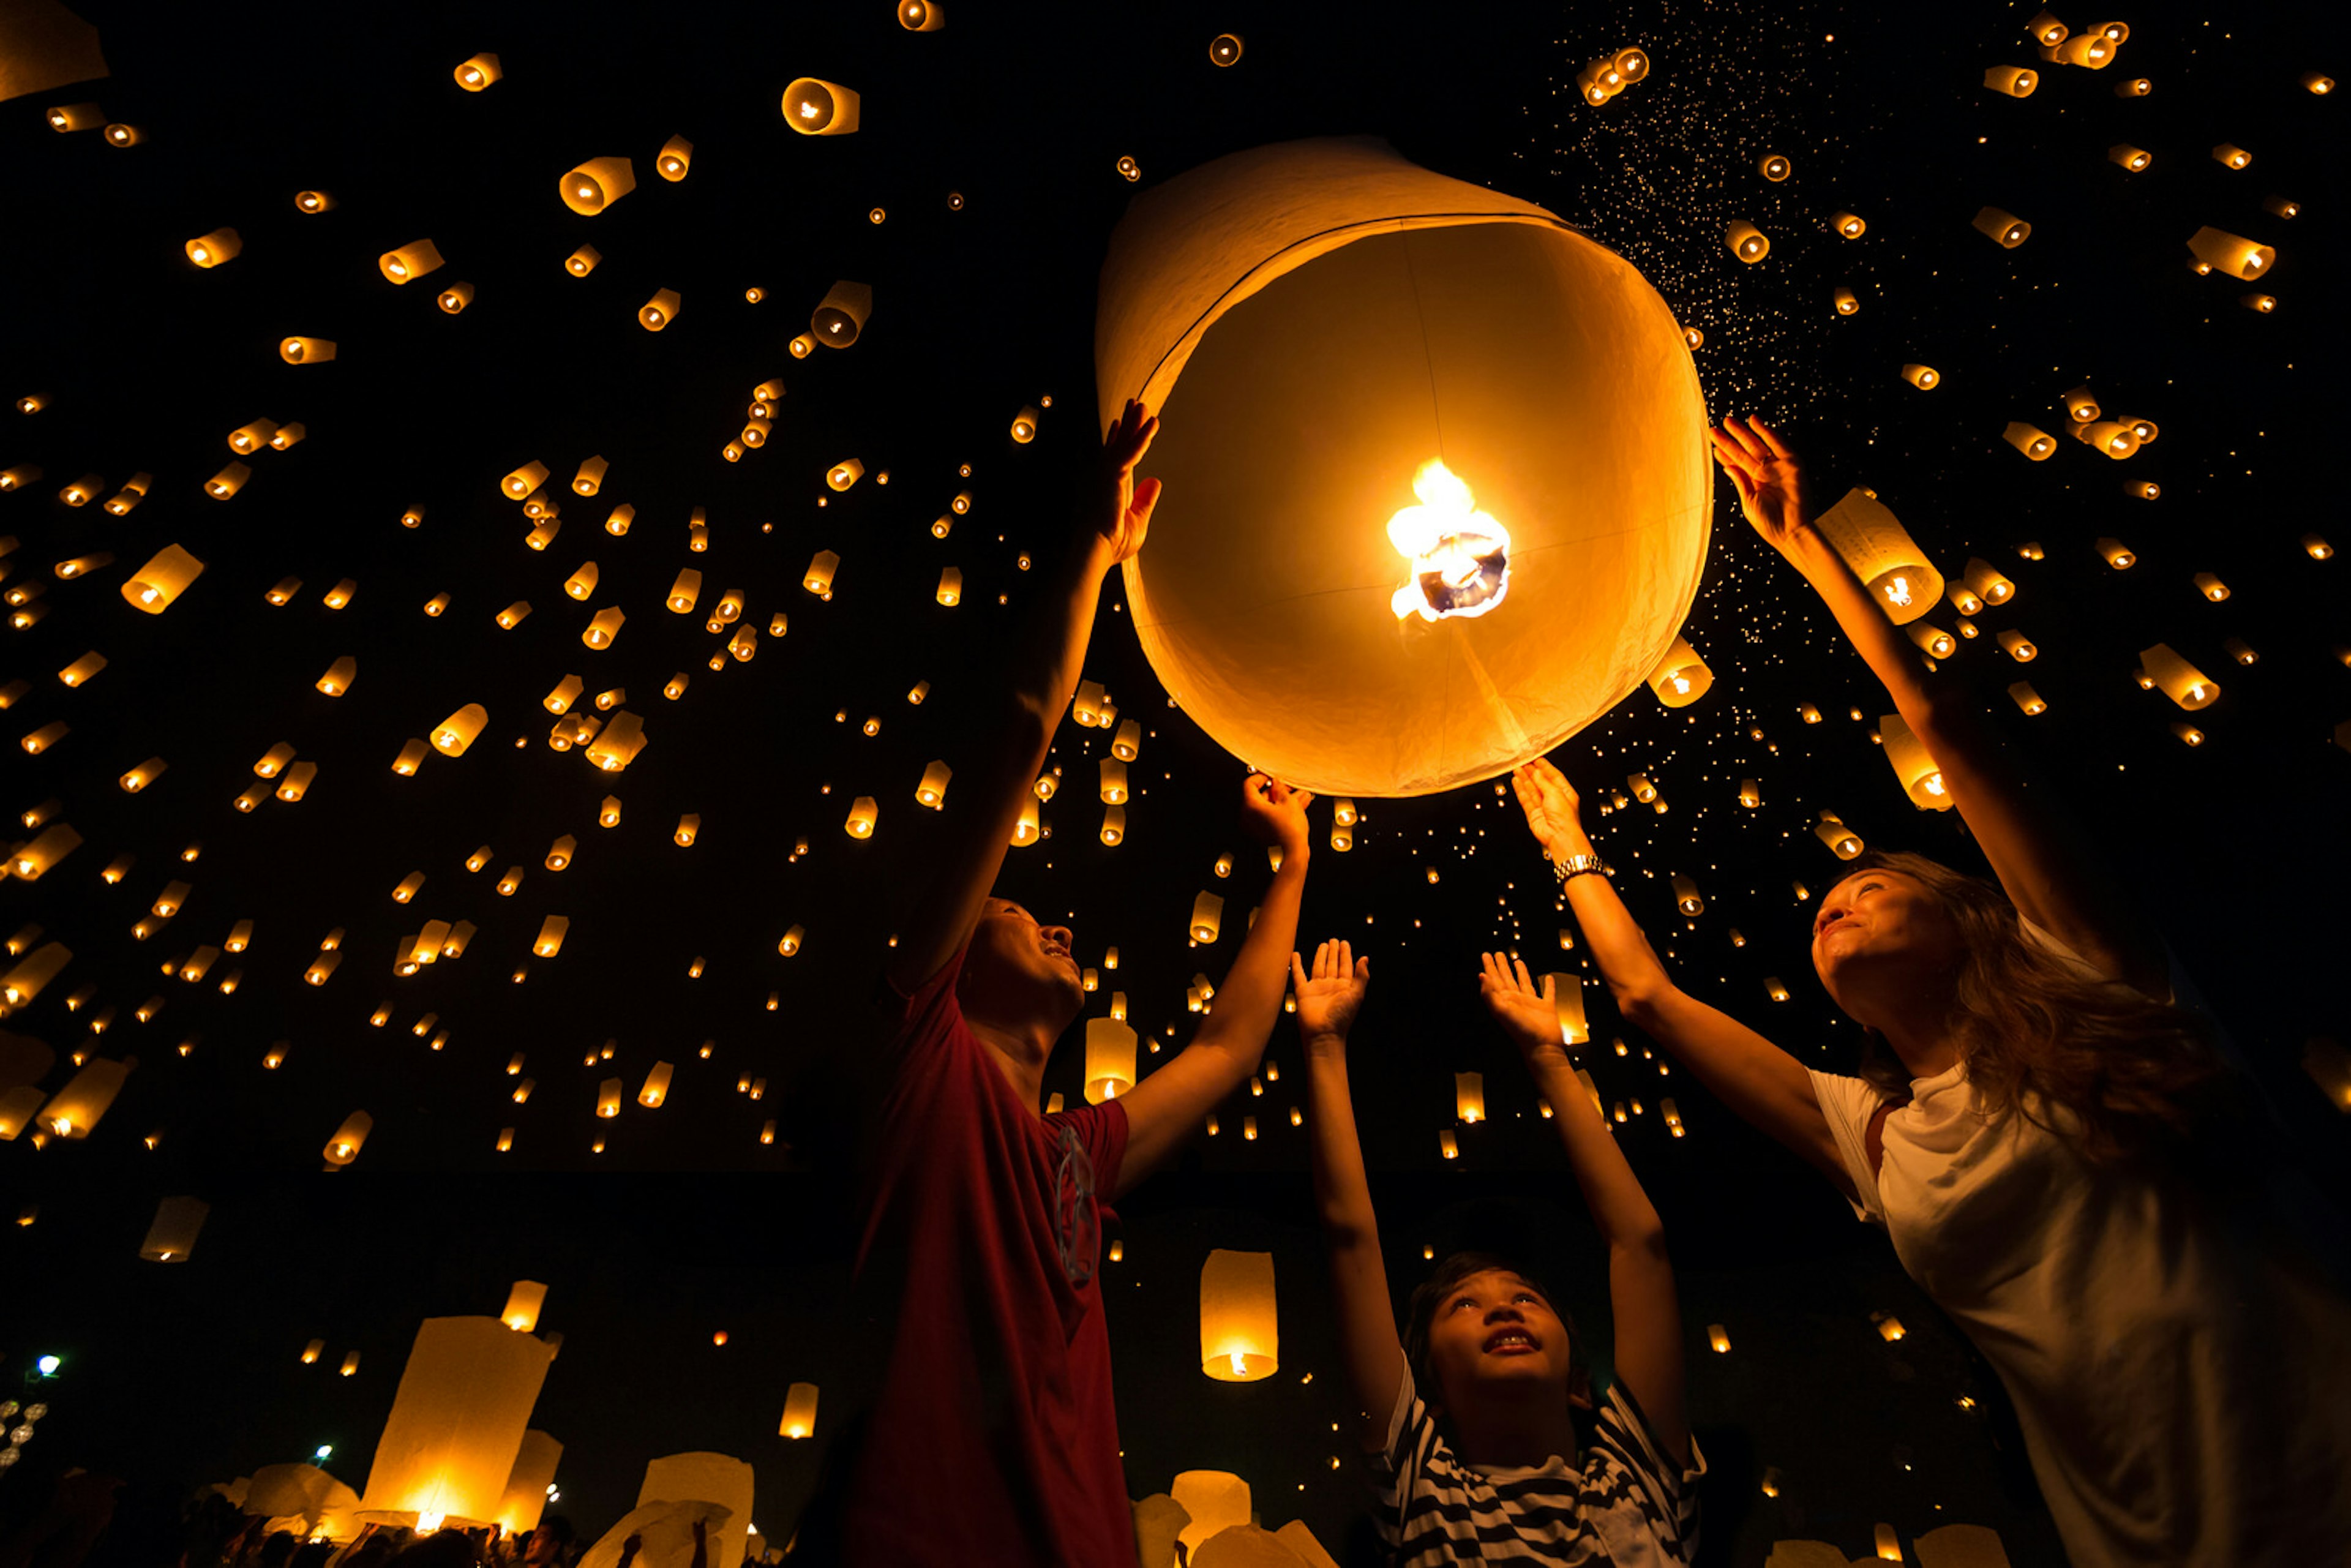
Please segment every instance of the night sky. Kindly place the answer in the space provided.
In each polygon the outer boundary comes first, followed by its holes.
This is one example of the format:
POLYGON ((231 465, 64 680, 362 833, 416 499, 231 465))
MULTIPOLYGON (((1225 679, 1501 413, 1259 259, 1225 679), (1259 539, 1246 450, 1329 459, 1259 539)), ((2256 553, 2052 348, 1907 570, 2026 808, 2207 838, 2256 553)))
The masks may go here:
MULTIPOLYGON (((21 1473, 102 1462, 147 1496, 246 1473, 330 1445, 360 1487, 420 1318, 497 1312, 517 1278, 550 1286, 542 1328, 565 1334, 534 1422, 566 1443, 559 1506, 592 1535, 632 1503, 648 1458, 714 1448, 758 1467, 758 1523, 781 1541, 854 1404, 866 1309, 848 1288, 849 1116, 828 1069, 962 800, 935 817, 913 800, 925 765, 975 747, 981 696, 1071 530, 1092 410, 1092 283, 1133 193, 1228 152, 1311 134, 1385 136, 1405 157, 1541 204, 1637 266, 1687 327, 1711 414, 1761 414, 1795 442, 1823 504, 1867 484, 1949 574, 1980 556, 2014 580, 1944 674, 1960 681, 2158 924, 2323 1181, 2351 1183, 2340 1121, 2299 1064, 2306 1040, 2343 1030, 2351 600, 2335 501, 2343 225, 2335 98, 2297 84, 2346 58, 2321 8, 2258 5, 2134 11, 2116 64, 2044 66, 2022 33, 2036 5, 950 4, 945 30, 921 36, 885 4, 666 6, 623 18, 576 7, 77 5, 100 29, 111 77, 0 104, 0 462, 43 476, 0 497, 4 591, 40 585, 31 624, 0 631, 5 810, 69 822, 84 841, 37 882, 0 881, 0 933, 37 925, 75 956, 5 1030, 139 1066, 87 1139, 0 1142, 0 1397, 37 1354, 67 1358, 21 1473), (649 737, 617 777, 547 745, 550 686, 622 690, 649 737), (608 474, 543 551, 498 487, 512 468, 608 474), (2187 261, 2199 226, 2276 246, 2273 313, 2187 261), (871 283, 872 319, 854 347, 796 360, 785 345, 838 278, 871 283), (2065 439, 2062 397, 2086 382, 2113 416, 2147 417, 2160 437, 2124 463, 2065 439), (136 1256, 158 1198, 192 1193, 214 1206, 193 1259, 158 1266, 136 1256), (797 75, 863 95, 854 135, 803 138, 778 108, 797 75), (590 219, 556 198, 554 178, 588 157, 635 161, 634 193, 590 219), (2132 678, 2140 650, 2165 642, 2220 683, 2193 716, 2132 678), (281 741, 318 766, 300 800, 238 810, 256 759, 281 741), (256 417, 301 423, 225 502, 201 487, 256 417), (163 545, 207 564, 156 617, 118 587, 163 545), (743 592, 758 655, 714 672, 705 614, 723 590, 743 592), (488 727, 463 758, 428 757, 413 778, 392 758, 465 703, 488 727), (462 956, 393 975, 394 946, 429 919, 479 928, 462 956), (1651 52, 1649 79, 1584 106, 1573 77, 1628 45, 1651 52), (153 476, 122 516, 57 497, 78 476, 153 476), (753 385, 785 382, 771 440, 730 462, 753 385), (137 144, 57 132, 48 108, 94 100, 137 144), (824 1389, 818 1441, 775 1436, 785 1387, 824 1389), (320 1145, 352 1112, 374 1118, 348 1170, 318 1175, 320 1145), (446 266, 394 287, 381 253, 430 235, 446 266), (158 972, 254 922, 194 984, 158 972), (2033 225, 2015 250, 1970 225, 1987 204, 2033 225), (230 226, 242 252, 208 270, 188 239, 230 226), (2012 420, 2060 434, 2048 462, 2001 439, 2012 420), (1772 238, 1742 267, 1720 238, 1744 217, 1772 238), (683 567, 705 573, 702 610, 661 605, 683 567), (2022 100, 1981 85, 1986 68, 2043 72, 2022 100), (830 601, 800 586, 811 554, 841 557, 830 601), (176 879, 184 912, 140 936, 132 927, 176 879), (284 362, 290 334, 334 340, 332 363, 284 362), (505 78, 479 94, 451 71, 493 51, 505 78), (588 612, 628 615, 611 650, 584 648, 588 612), (656 1061, 675 1063, 666 1103, 634 1103, 656 1061), (331 930, 343 957, 323 986, 303 983, 331 930), (931 524, 958 490, 976 501, 946 540, 931 524), (850 800, 881 802, 878 831, 843 831, 850 800), (676 319, 645 331, 635 312, 676 289, 676 319), (529 951, 549 915, 570 922, 559 955, 529 951), (687 175, 654 172, 664 143, 693 143, 687 175), (1022 405, 1050 405, 1032 444, 1007 428, 1022 405), (90 650, 104 670, 77 688, 56 673, 90 650), (1994 639, 2014 626, 2040 647, 2022 667, 1994 639), (313 687, 338 658, 358 661, 340 696, 313 687), (151 757, 169 769, 136 794, 117 782, 151 757), (594 1115, 598 1083, 622 1081, 621 1115, 594 1115), (840 495, 824 473, 845 456, 866 476, 840 495), (2026 716, 2005 688, 2023 678, 2049 710, 2026 716), (56 563, 110 551, 112 562, 60 580, 56 563), (565 581, 584 559, 601 581, 585 604, 565 581), (603 258, 584 278, 562 259, 585 241, 603 258), (962 603, 939 605, 941 568, 962 571, 962 603), (460 280, 476 296, 460 315, 434 295, 460 280), (2148 150, 2142 172, 2108 161, 2116 143, 2148 150), (1767 152, 1792 161, 1784 183, 1756 172, 1767 152), (705 515, 708 549, 691 553, 688 519, 705 515)), ((1714 1561, 1759 1563, 1773 1540, 1825 1538, 1861 1556, 1891 1521, 1905 1537, 1957 1520, 1999 1529, 2019 1564, 2056 1552, 1995 1378, 1814 1175, 1668 1073, 1588 983, 1596 1079, 1681 1269, 1714 1561), (1687 1135, 1668 1137, 1656 1100, 1677 1099, 1687 1135)), ((1588 818, 1620 886, 1681 983, 1821 1066, 1848 1067, 1859 1043, 1813 979, 1808 921, 1838 864, 1811 825, 1833 809, 1873 846, 1982 862, 1952 816, 1915 811, 1870 739, 1891 704, 1720 486, 1704 581, 1684 632, 1715 672, 1696 706, 1638 691, 1552 756, 1591 802, 1642 771, 1674 808, 1588 818), (1707 912, 1674 915, 1667 877, 1695 877, 1707 912)), ((1451 1245, 1527 1250, 1597 1331, 1605 1364, 1604 1258, 1509 1044, 1476 1003, 1477 951, 1510 946, 1538 969, 1584 967, 1535 843, 1495 785, 1367 800, 1352 853, 1317 848, 1301 943, 1345 936, 1376 970, 1353 1082, 1398 1297, 1451 1245), (1483 1071, 1491 1122, 1459 1131, 1451 1074, 1483 1071)), ((1333 1551, 1362 1528, 1364 1495, 1331 1424, 1344 1413, 1305 1166, 1295 1033, 1272 1040, 1280 1077, 1137 1195, 1105 1267, 1130 1492, 1238 1471, 1268 1527, 1301 1516, 1333 1551), (1196 1276, 1212 1246, 1273 1250, 1281 1295, 1281 1370, 1254 1385, 1199 1375, 1196 1276)), ((1094 764, 1107 732, 1062 727, 1052 838, 1012 853, 1001 884, 1055 921, 1161 1054, 1187 1038, 1195 971, 1220 977, 1268 873, 1235 822, 1242 767, 1168 703, 1107 586, 1086 668, 1147 734, 1116 848, 1099 843, 1094 764), (1202 888, 1228 899, 1224 940, 1183 946, 1202 888)), ((1046 1077, 1072 1103, 1083 1051, 1067 1040, 1046 1077)))

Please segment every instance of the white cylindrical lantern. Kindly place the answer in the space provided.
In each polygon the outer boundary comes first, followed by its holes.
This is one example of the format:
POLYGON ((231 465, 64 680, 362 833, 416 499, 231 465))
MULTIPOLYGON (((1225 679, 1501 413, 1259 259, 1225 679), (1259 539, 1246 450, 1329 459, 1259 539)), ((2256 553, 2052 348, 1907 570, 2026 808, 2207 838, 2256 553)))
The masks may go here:
POLYGON ((541 1430, 526 1430, 500 1503, 496 1523, 511 1536, 535 1530, 553 1488, 554 1478, 564 1446, 541 1430))
POLYGON ((789 1385, 778 1434, 789 1438, 807 1438, 812 1435, 818 1408, 819 1389, 817 1385, 802 1382, 789 1385))
POLYGON ((1224 901, 1220 896, 1206 892, 1196 894, 1189 923, 1189 936, 1195 943, 1214 943, 1218 937, 1224 901))
POLYGON ((1912 803, 1920 810, 1949 810, 1953 803, 1938 764, 1898 714, 1882 716, 1879 722, 1885 754, 1912 803))
POLYGON ((322 1155, 329 1166, 337 1167, 347 1166, 355 1159, 372 1126, 372 1117, 363 1111, 356 1111, 345 1119, 325 1145, 322 1155))
POLYGON ((799 134, 816 136, 843 135, 858 130, 862 98, 857 92, 835 83, 806 76, 790 81, 783 92, 781 109, 788 126, 799 134))
POLYGON ((1200 1351, 1204 1373, 1218 1381, 1252 1382, 1272 1375, 1280 1368, 1273 1254, 1218 1249, 1211 1250, 1203 1267, 1200 1281, 1200 1351))
POLYGON ((1660 702, 1669 707, 1684 706, 1698 701, 1710 688, 1714 675, 1685 639, 1677 634, 1664 658, 1647 678, 1647 683, 1660 702))
POLYGON ((609 156, 592 159, 563 174, 559 182, 559 193, 566 205, 575 214, 592 215, 601 212, 636 188, 632 162, 625 157, 609 156))
POLYGON ((520 1333, 534 1333, 548 1291, 547 1284, 534 1281, 516 1281, 511 1287, 508 1299, 499 1319, 511 1331, 520 1333))
POLYGON ((554 1350, 535 1336, 512 1332, 498 1318, 484 1317, 427 1318, 420 1328, 381 1437, 355 1519, 423 1528, 494 1523, 554 1350))
POLYGON ((1679 323, 1637 273, 1534 204, 1430 173, 1369 141, 1319 140, 1262 148, 1220 159, 1138 196, 1113 238, 1101 285, 1096 341, 1102 423, 1134 396, 1167 415, 1152 460, 1181 517, 1125 568, 1127 598, 1147 655, 1170 695, 1225 747, 1292 783, 1327 794, 1416 795, 1492 776, 1548 749, 1610 708, 1656 667, 1692 600, 1705 553, 1712 487, 1699 389, 1679 323), (1345 438, 1302 447, 1283 433, 1309 418, 1345 438), (1582 613, 1548 613, 1572 595, 1582 613))
POLYGON ((1458 1072, 1454 1074, 1457 1100, 1457 1119, 1465 1124, 1486 1121, 1486 1108, 1481 1072, 1458 1072))
POLYGON ((2187 242, 2200 269, 2216 270, 2241 280, 2252 281, 2266 276, 2273 269, 2277 256, 2273 247, 2208 226, 2199 228, 2187 242))
POLYGON ((2209 706, 2219 695, 2219 685, 2166 644, 2158 643, 2140 653, 2139 669, 2144 682, 2163 692, 2183 709, 2193 711, 2209 706))
POLYGON ((810 329, 819 343, 834 348, 847 348, 858 340, 872 309, 872 290, 870 285, 843 280, 836 282, 812 313, 810 329))
POLYGON ((1815 527, 1852 568, 1894 623, 1903 626, 1928 613, 1944 591, 1944 580, 1891 512, 1879 502, 1874 491, 1857 487, 1816 519, 1815 527))
POLYGON ((187 1262, 209 1211, 209 1204, 193 1197, 176 1197, 162 1199, 140 1252, 142 1260, 164 1262, 187 1262))
POLYGON ((1084 1095, 1089 1103, 1098 1103, 1131 1091, 1136 1080, 1137 1032, 1116 1017, 1088 1019, 1086 1030, 1085 1083, 1084 1095))

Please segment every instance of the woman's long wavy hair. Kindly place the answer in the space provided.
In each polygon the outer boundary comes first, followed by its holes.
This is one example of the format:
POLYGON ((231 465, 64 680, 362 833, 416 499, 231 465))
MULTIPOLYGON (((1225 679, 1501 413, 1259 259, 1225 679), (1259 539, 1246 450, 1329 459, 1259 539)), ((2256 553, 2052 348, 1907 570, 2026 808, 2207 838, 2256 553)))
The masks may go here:
MULTIPOLYGON (((2088 977, 2024 934, 2017 909, 1998 887, 1914 853, 1872 852, 1855 868, 1893 871, 1921 883, 1957 926, 1965 950, 1953 977, 1953 1031, 1960 1060, 1987 1114, 1997 1119, 2018 1113, 2065 1142, 2092 1165, 2106 1166, 2175 1159, 2222 1131, 2241 1128, 2248 1103, 2241 1075, 2216 1050, 2208 1025, 2194 1014, 2117 985, 2088 977)), ((1908 1098, 1909 1074, 1874 1030, 1867 1034, 1859 1074, 1896 1099, 1908 1098)))

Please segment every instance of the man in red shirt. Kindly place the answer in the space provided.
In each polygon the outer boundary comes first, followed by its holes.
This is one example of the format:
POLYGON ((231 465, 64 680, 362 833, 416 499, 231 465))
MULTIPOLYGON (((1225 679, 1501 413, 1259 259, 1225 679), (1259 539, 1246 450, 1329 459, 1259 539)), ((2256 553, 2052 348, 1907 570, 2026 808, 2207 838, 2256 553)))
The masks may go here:
POLYGON ((1040 1115, 1041 1079, 1054 1044, 1084 1005, 1071 933, 989 892, 1081 668, 1104 574, 1141 548, 1160 484, 1133 475, 1158 424, 1131 402, 1106 442, 1096 509, 1050 596, 1032 653, 1016 663, 984 756, 958 772, 953 835, 875 993, 879 1043, 867 1061, 873 1116, 854 1291, 860 1311, 886 1323, 882 1389, 847 1457, 833 1542, 802 1544, 851 1563, 1133 1568, 1136 1548, 1119 1448, 1099 1279, 1099 1210, 1169 1160, 1216 1105, 1257 1071, 1283 995, 1309 854, 1304 793, 1256 775, 1244 789, 1244 821, 1282 860, 1210 1014, 1190 1046, 1122 1096, 1040 1115))

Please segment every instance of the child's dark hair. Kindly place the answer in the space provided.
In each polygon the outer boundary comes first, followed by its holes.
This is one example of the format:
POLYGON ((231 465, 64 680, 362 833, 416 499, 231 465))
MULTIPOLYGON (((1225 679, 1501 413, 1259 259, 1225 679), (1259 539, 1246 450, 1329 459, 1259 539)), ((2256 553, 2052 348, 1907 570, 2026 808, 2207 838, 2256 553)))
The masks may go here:
POLYGON ((1403 1347, 1416 1388, 1423 1401, 1435 1409, 1441 1402, 1441 1395, 1426 1360, 1431 1326, 1438 1311, 1465 1281, 1479 1274, 1497 1270, 1511 1273, 1541 1296, 1567 1330, 1570 1341, 1570 1399, 1589 1402, 1590 1376, 1580 1333, 1571 1316, 1550 1290, 1511 1259, 1492 1252, 1458 1251, 1438 1261, 1435 1272, 1414 1291, 1407 1306, 1403 1347))

